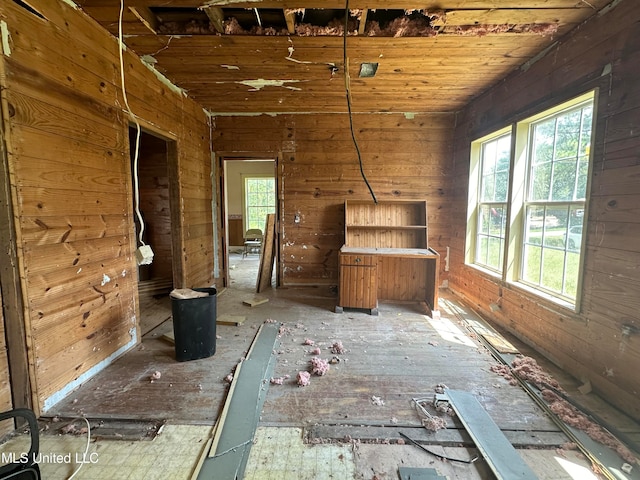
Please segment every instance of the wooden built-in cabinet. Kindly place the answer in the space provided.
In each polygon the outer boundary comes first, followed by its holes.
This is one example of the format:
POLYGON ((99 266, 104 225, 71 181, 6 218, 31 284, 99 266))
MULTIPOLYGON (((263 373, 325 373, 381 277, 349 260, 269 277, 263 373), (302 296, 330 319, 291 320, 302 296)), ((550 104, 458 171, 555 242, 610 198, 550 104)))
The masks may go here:
POLYGON ((344 308, 357 308, 370 310, 371 314, 378 314, 378 300, 405 301, 424 301, 432 311, 438 308, 438 288, 439 254, 428 246, 427 201, 414 200, 410 201, 361 202, 345 201, 345 243, 341 249, 339 257, 340 275, 339 300, 336 312, 342 312, 344 308))

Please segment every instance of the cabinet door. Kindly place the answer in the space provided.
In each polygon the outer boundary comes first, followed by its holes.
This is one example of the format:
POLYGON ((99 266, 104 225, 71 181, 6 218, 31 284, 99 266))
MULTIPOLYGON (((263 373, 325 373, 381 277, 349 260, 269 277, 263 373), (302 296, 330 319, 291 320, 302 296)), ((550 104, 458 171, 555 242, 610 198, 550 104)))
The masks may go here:
POLYGON ((340 306, 345 307, 371 309, 377 308, 377 274, 375 257, 367 255, 340 255, 340 306))

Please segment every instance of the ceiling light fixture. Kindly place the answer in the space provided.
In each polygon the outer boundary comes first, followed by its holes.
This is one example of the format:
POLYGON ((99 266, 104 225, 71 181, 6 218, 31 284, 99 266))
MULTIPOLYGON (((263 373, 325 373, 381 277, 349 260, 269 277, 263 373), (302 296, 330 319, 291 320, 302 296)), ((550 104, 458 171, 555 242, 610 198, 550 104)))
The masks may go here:
POLYGON ((372 63, 366 62, 361 64, 360 68, 359 77, 363 78, 368 77, 374 77, 377 71, 378 67, 378 63, 372 63))

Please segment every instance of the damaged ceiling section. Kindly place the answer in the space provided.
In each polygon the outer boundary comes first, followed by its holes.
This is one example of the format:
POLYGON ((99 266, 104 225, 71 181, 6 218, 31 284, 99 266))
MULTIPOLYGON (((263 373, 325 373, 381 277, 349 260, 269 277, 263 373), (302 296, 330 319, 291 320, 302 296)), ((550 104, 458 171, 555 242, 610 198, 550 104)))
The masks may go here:
POLYGON ((408 10, 392 9, 350 9, 347 16, 344 9, 309 9, 305 8, 289 9, 225 8, 209 6, 198 8, 155 7, 148 8, 157 20, 156 33, 164 35, 239 35, 262 36, 343 36, 346 22, 348 36, 403 37, 432 37, 440 34, 485 36, 491 34, 534 34, 548 36, 557 33, 559 22, 482 23, 471 15, 458 15, 458 11, 415 9, 408 10), (448 15, 453 20, 448 22, 448 15))

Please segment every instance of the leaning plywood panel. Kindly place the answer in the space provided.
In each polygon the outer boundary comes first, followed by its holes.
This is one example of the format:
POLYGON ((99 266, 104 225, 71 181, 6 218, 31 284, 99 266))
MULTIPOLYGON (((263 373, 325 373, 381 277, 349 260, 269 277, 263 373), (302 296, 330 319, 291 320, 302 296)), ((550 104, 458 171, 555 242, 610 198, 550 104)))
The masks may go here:
MULTIPOLYGON (((16 220, 15 235, 18 260, 16 267, 24 306, 23 310, 33 407, 38 413, 48 409, 73 388, 139 341, 138 272, 133 252, 137 246, 135 237, 130 134, 131 117, 124 108, 117 40, 68 1, 32 1, 30 10, 15 2, 3 3, 3 19, 10 49, 5 49, 0 63, 3 75, 2 100, 6 106, 5 126, 9 180, 16 220)), ((184 287, 213 284, 213 241, 211 172, 208 119, 203 109, 144 65, 131 51, 123 51, 128 102, 145 129, 177 144, 175 163, 167 173, 175 182, 175 187, 158 196, 146 196, 150 211, 166 211, 161 205, 168 196, 177 207, 171 213, 172 238, 176 245, 159 245, 158 252, 165 258, 172 252, 181 252, 171 260, 178 280, 184 287)), ((161 175, 155 175, 159 182, 166 184, 161 175)))

